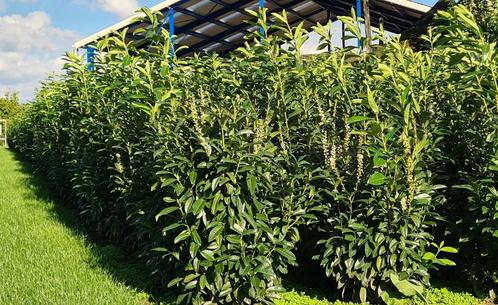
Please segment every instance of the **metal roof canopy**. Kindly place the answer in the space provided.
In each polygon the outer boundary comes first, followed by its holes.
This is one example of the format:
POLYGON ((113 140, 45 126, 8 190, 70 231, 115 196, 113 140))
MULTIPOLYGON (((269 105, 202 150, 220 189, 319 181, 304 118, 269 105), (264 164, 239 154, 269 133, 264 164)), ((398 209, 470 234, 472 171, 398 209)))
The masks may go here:
MULTIPOLYGON (((168 0, 151 8, 152 11, 158 11, 162 13, 165 19, 163 23, 168 24, 168 10, 174 9, 175 44, 189 47, 179 52, 178 57, 196 52, 217 52, 223 54, 234 50, 243 44, 245 34, 256 31, 257 27, 249 23, 256 21, 254 17, 246 12, 245 9, 258 10, 259 0, 168 0)), ((309 28, 317 23, 326 23, 329 16, 334 20, 339 16, 350 15, 352 7, 356 7, 356 0, 265 0, 265 6, 268 10, 268 15, 274 12, 278 13, 285 9, 289 19, 289 24, 294 25, 303 21, 305 28, 309 28)), ((425 14, 429 11, 430 7, 407 0, 370 0, 370 9, 372 26, 378 26, 382 17, 385 29, 394 33, 401 33, 409 28, 425 14)), ((128 39, 135 40, 140 38, 133 35, 134 30, 148 25, 135 21, 144 14, 138 14, 75 43, 74 48, 84 48, 115 31, 129 28, 128 39)))

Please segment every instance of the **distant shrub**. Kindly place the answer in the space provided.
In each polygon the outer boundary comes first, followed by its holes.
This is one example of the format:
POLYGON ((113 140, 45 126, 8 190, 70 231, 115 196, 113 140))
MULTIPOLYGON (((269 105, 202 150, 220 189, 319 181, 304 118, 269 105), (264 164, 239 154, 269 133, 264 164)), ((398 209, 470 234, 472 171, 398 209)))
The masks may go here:
POLYGON ((0 119, 12 119, 16 114, 20 112, 22 107, 20 103, 19 102, 19 97, 17 93, 5 92, 2 97, 0 94, 0 119))

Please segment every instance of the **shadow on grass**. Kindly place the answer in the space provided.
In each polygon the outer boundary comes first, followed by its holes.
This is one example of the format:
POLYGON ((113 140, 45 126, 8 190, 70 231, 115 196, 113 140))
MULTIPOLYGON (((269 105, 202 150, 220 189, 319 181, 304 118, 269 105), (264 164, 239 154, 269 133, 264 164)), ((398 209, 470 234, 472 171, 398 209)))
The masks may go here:
POLYGON ((16 161, 20 164, 20 172, 28 177, 23 182, 30 191, 25 195, 28 200, 34 199, 48 201, 54 203, 49 211, 54 218, 56 220, 71 230, 74 235, 84 237, 92 255, 92 260, 88 262, 91 267, 103 269, 117 281, 122 283, 135 290, 146 293, 149 297, 149 301, 158 305, 160 300, 164 304, 168 304, 173 299, 170 297, 164 297, 165 292, 158 289, 157 284, 151 281, 150 275, 144 267, 145 263, 142 259, 138 258, 138 254, 101 239, 91 230, 82 224, 80 215, 77 209, 73 206, 71 206, 57 194, 53 190, 48 182, 42 177, 34 172, 30 162, 26 160, 17 152, 9 150, 14 156, 16 161))
MULTIPOLYGON (((88 263, 93 267, 103 269, 116 280, 138 291, 147 293, 152 304, 160 304, 164 305, 173 304, 176 298, 168 295, 168 291, 159 288, 157 284, 151 281, 149 274, 144 267, 145 262, 138 258, 137 253, 131 252, 119 245, 112 244, 102 239, 92 230, 83 224, 80 214, 76 207, 71 205, 69 201, 58 194, 46 179, 34 171, 30 161, 25 159, 17 152, 10 150, 20 165, 20 172, 26 176, 24 183, 29 191, 26 199, 42 200, 54 203, 49 211, 56 220, 68 228, 77 236, 84 236, 92 255, 92 260, 88 263)), ((284 279, 283 286, 288 291, 293 291, 313 298, 333 300, 337 298, 337 290, 327 288, 333 288, 333 284, 328 281, 323 281, 324 277, 316 275, 319 270, 315 262, 301 261, 302 264, 307 266, 311 269, 304 275, 299 267, 292 269, 290 274, 284 279)))
MULTIPOLYGON (((150 297, 149 302, 156 304, 160 302, 164 305, 173 303, 174 297, 164 297, 165 291, 159 288, 156 283, 152 282, 149 274, 144 267, 145 262, 138 258, 137 253, 129 252, 118 245, 111 244, 100 239, 90 230, 81 224, 81 217, 76 208, 71 206, 57 194, 53 190, 44 178, 34 173, 29 161, 24 160, 18 153, 11 151, 21 166, 20 172, 27 176, 24 182, 31 191, 28 199, 46 200, 54 203, 50 211, 54 218, 72 231, 76 236, 84 236, 91 250, 93 259, 89 264, 93 267, 103 269, 118 281, 138 291, 147 293, 150 297)), ((326 278, 323 271, 317 262, 309 260, 311 253, 304 253, 308 251, 314 251, 314 246, 308 242, 303 242, 298 246, 303 252, 298 254, 299 268, 291 268, 290 273, 284 281, 284 287, 289 291, 295 291, 300 294, 304 294, 312 298, 332 300, 340 299, 334 280, 326 278)), ((434 280, 433 288, 445 288, 452 292, 460 293, 470 290, 461 282, 434 280)), ((312 240, 305 237, 304 240, 312 240)))

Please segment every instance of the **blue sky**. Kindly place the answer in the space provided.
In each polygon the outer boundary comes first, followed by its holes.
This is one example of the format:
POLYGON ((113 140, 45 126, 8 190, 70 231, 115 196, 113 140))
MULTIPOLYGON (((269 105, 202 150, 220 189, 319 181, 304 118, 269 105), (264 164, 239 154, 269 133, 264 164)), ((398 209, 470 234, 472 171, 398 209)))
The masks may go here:
MULTIPOLYGON (((36 86, 50 73, 60 70, 62 63, 60 56, 66 51, 71 49, 71 45, 79 39, 94 33, 117 22, 130 15, 141 6, 152 6, 158 4, 162 0, 0 0, 0 94, 8 89, 20 92, 23 101, 29 100, 33 96, 36 86)), ((432 5, 438 0, 417 0, 416 2, 432 5)))

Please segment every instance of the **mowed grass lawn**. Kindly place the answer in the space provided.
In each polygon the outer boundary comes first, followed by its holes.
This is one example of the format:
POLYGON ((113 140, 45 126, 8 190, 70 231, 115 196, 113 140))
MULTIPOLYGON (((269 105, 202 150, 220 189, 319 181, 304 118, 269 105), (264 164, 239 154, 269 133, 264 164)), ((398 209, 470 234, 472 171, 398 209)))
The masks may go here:
MULTIPOLYGON (((148 291, 147 276, 138 263, 126 257, 121 250, 113 246, 90 243, 87 238, 78 228, 78 218, 75 212, 48 199, 47 186, 40 180, 36 180, 15 157, 14 153, 0 147, 0 305, 134 305, 158 304, 165 305, 172 305, 174 297, 165 299, 161 302, 149 302, 147 294, 136 289, 148 291), (126 280, 135 288, 130 288, 117 279, 126 280)), ((485 305, 483 302, 466 293, 449 291, 445 289, 430 289, 426 296, 427 302, 420 300, 393 300, 388 305, 485 305)), ((361 305, 345 302, 330 302, 320 292, 312 291, 304 287, 298 287, 296 291, 284 292, 281 299, 275 301, 276 305, 361 305)), ((286 285, 289 290, 293 290, 292 286, 286 285)))
POLYGON ((34 305, 39 304, 90 305, 147 304, 147 296, 128 287, 114 279, 106 269, 102 267, 95 253, 95 248, 86 242, 84 236, 60 221, 60 216, 53 202, 43 195, 38 186, 32 186, 30 174, 25 172, 24 168, 11 151, 0 148, 0 305, 34 305))

